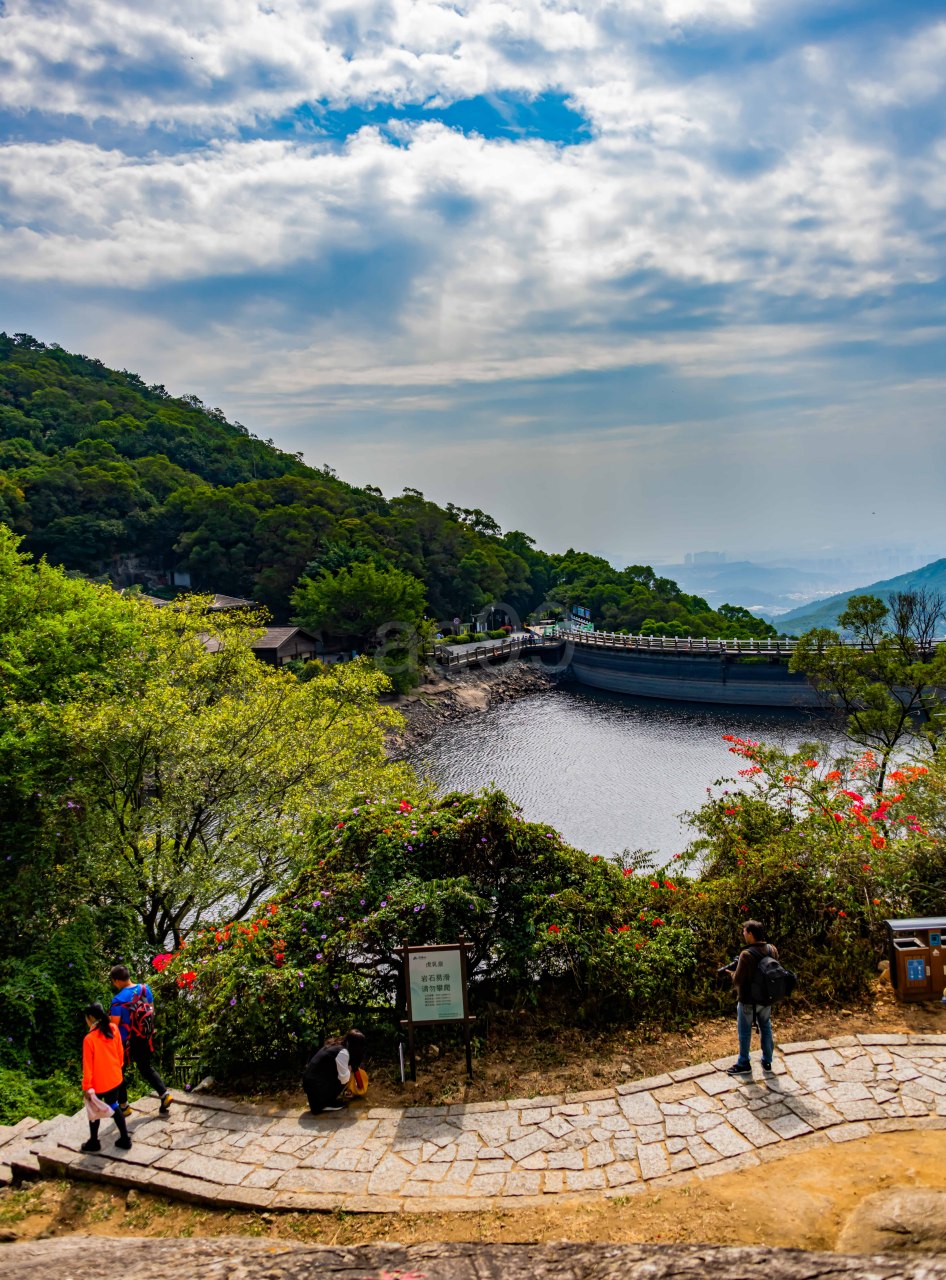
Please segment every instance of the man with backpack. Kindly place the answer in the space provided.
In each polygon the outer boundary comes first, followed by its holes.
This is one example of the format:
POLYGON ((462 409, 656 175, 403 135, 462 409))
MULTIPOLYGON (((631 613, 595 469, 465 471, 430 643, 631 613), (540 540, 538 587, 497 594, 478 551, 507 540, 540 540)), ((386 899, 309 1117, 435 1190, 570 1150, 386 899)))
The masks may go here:
POLYGON ((781 966, 776 947, 766 941, 763 926, 759 921, 750 920, 743 926, 743 938, 748 945, 741 952, 737 961, 726 967, 737 994, 737 1019, 739 1046, 739 1058, 727 1073, 731 1075, 751 1074, 750 1051, 753 1025, 759 1026, 763 1071, 771 1071, 774 1048, 774 1041, 771 1020, 771 1006, 773 1001, 790 994, 795 984, 795 976, 781 966))
POLYGON ((173 1098, 152 1063, 154 1023, 154 996, 147 983, 132 984, 127 966, 116 964, 110 969, 110 978, 115 991, 109 1012, 113 1019, 117 1018, 124 1049, 125 1075, 119 1100, 122 1111, 127 1115, 132 1111, 127 1099, 127 1071, 129 1063, 136 1066, 141 1075, 157 1092, 161 1100, 160 1113, 167 1115, 173 1098))

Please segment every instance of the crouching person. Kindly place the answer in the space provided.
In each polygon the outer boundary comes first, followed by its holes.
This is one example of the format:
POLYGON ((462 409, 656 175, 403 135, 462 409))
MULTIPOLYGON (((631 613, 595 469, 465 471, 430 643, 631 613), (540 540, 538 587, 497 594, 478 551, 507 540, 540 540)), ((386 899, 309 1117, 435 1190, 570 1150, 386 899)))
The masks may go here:
POLYGON ((348 1084, 353 1073, 359 1069, 364 1059, 366 1042, 365 1037, 359 1030, 352 1028, 345 1036, 328 1039, 310 1060, 304 1072, 302 1082, 312 1114, 342 1110, 347 1104, 341 1097, 342 1092, 348 1084))
MULTIPOLYGON (((120 1135, 116 1143, 119 1148, 128 1149, 132 1146, 124 1115, 118 1105, 123 1077, 124 1050, 119 1032, 100 1003, 95 1002, 83 1010, 89 1030, 83 1041, 83 1069, 82 1090, 91 1104, 95 1096, 110 1109, 120 1135)), ((101 1120, 89 1118, 90 1137, 81 1147, 82 1152, 97 1152, 102 1150, 98 1135, 101 1120)))

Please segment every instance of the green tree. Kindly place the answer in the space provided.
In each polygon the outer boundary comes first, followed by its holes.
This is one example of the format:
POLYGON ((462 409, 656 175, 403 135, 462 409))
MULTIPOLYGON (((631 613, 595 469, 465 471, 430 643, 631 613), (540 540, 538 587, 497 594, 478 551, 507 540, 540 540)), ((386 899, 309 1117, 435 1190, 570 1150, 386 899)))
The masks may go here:
POLYGON ((173 945, 210 913, 224 912, 239 919, 279 884, 297 858, 307 827, 318 810, 359 788, 370 787, 389 770, 384 757, 384 733, 400 724, 399 717, 377 703, 385 679, 366 663, 347 664, 304 684, 288 672, 261 665, 249 646, 258 633, 244 619, 208 618, 197 604, 161 609, 139 605, 148 616, 147 638, 134 660, 125 660, 121 684, 106 698, 75 698, 66 705, 43 708, 42 721, 67 749, 74 772, 71 797, 77 813, 77 841, 94 853, 98 876, 92 899, 133 910, 151 947, 173 945))
POLYGON ((791 661, 791 670, 804 672, 825 697, 826 703, 843 711, 848 735, 856 742, 875 751, 877 759, 877 788, 881 790, 892 757, 913 743, 935 749, 944 730, 943 690, 946 685, 946 651, 933 643, 937 624, 943 614, 943 600, 934 593, 918 591, 892 595, 889 605, 873 596, 853 596, 838 621, 850 638, 846 644, 837 630, 815 629, 801 636, 791 661))
POLYGON ((316 578, 303 578, 292 594, 295 623, 314 630, 323 630, 336 637, 351 638, 361 647, 371 644, 392 624, 408 635, 416 629, 423 616, 425 605, 425 585, 412 575, 397 569, 377 566, 367 562, 355 562, 334 573, 324 571, 316 578))

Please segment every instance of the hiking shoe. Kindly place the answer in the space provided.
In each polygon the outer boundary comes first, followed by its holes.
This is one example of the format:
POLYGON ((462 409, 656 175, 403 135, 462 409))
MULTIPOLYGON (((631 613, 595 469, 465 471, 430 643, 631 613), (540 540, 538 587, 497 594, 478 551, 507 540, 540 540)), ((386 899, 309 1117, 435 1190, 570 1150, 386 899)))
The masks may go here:
POLYGON ((334 1104, 326 1106, 321 1109, 326 1112, 337 1112, 345 1109, 347 1104, 343 1103, 339 1104, 334 1104))
POLYGON ((116 1141, 115 1146, 121 1149, 127 1150, 132 1148, 132 1140, 130 1136, 121 1137, 116 1141))
POLYGON ((101 1142, 96 1139, 90 1139, 81 1144, 80 1150, 85 1153, 93 1153, 101 1151, 101 1142))
POLYGON ((762 1067, 763 1071, 770 1072, 772 1069, 772 1062, 762 1062, 762 1067))
POLYGON ((751 1075, 752 1070, 751 1065, 743 1066, 737 1063, 736 1063, 726 1071, 726 1074, 732 1076, 751 1075))
POLYGON ((133 1115, 134 1113, 132 1106, 127 1102, 120 1105, 121 1114, 127 1118, 133 1115))
POLYGON ((163 1115, 169 1114, 171 1104, 173 1100, 172 1094, 168 1091, 162 1097, 159 1109, 159 1113, 163 1115))

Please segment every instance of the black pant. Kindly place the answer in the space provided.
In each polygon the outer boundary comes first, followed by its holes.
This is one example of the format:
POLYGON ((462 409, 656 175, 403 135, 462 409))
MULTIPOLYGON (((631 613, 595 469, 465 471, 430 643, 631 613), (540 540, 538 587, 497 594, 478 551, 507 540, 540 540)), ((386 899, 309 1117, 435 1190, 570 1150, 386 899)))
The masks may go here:
POLYGON ((310 1079, 303 1076, 303 1086, 309 1103, 310 1109, 313 1114, 320 1112, 326 1107, 336 1103, 344 1087, 336 1076, 334 1080, 328 1079, 310 1079))
MULTIPOLYGON (((107 1104, 112 1105, 119 1101, 125 1088, 124 1083, 100 1095, 101 1100, 107 1104)), ((119 1130, 121 1138, 128 1139, 126 1120, 119 1106, 113 1112, 113 1118, 119 1130)), ((90 1140, 96 1141, 98 1137, 100 1121, 89 1120, 90 1140)))
MULTIPOLYGON (((130 1035, 128 1043, 128 1055, 131 1063, 137 1068, 143 1079, 154 1088, 162 1099, 168 1091, 164 1083, 152 1063, 152 1050, 148 1043, 138 1037, 130 1035)), ((121 1087, 120 1101, 124 1105, 127 1101, 127 1077, 128 1071, 126 1067, 126 1077, 121 1087)))

